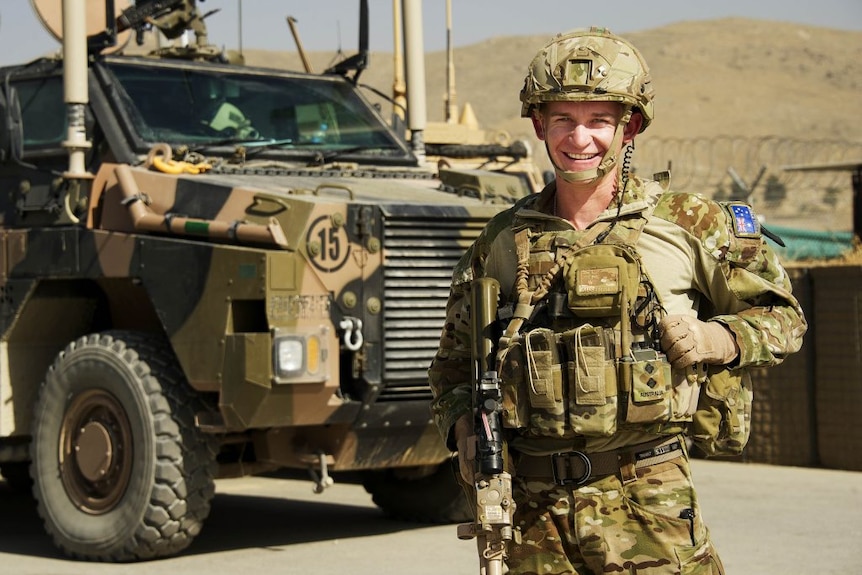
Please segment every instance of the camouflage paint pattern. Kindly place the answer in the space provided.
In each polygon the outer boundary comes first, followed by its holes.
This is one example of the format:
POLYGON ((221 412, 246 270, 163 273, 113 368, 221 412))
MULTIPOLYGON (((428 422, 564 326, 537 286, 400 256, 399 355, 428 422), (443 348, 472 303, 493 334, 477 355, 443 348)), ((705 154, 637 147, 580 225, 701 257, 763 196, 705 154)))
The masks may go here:
MULTIPOLYGON (((418 402, 401 416, 409 426, 402 435, 369 432, 366 438, 349 429, 363 403, 340 399, 342 355, 335 317, 354 314, 364 319, 366 350, 380 349, 382 338, 382 270, 387 247, 383 233, 385 217, 406 213, 421 223, 429 214, 439 217, 487 219, 500 208, 471 198, 453 199, 441 207, 435 179, 328 179, 327 190, 311 192, 321 182, 311 174, 304 178, 202 175, 175 176, 139 168, 127 168, 136 193, 146 198, 146 217, 163 218, 165 214, 190 214, 187 229, 141 230, 117 174, 117 164, 104 164, 94 180, 85 227, 8 230, 2 236, 7 292, 23 280, 27 289, 15 288, 16 297, 6 299, 5 319, 36 311, 41 278, 99 283, 108 296, 99 304, 80 287, 81 299, 94 304, 77 308, 87 317, 73 317, 65 306, 61 314, 70 320, 53 336, 57 343, 40 347, 38 353, 14 345, 24 328, 6 319, 4 329, 12 372, 22 374, 24 356, 30 376, 13 378, 16 399, 26 398, 36 387, 49 360, 66 342, 103 321, 115 326, 165 331, 192 388, 217 394, 222 431, 342 424, 340 439, 324 442, 338 455, 335 468, 440 463, 449 455, 428 419, 426 403, 418 402), (324 381, 284 385, 273 381, 272 330, 279 328, 319 331, 328 341, 324 381), (213 222, 237 222, 280 230, 284 246, 265 240, 243 244, 224 236, 204 241, 213 222)), ((29 404, 15 401, 14 415, 4 419, 4 434, 27 428, 29 404)), ((271 445, 265 451, 279 455, 281 463, 297 464, 305 455, 271 445)), ((293 433, 269 434, 264 441, 296 441, 293 433)), ((366 364, 379 369, 379 361, 366 364)))

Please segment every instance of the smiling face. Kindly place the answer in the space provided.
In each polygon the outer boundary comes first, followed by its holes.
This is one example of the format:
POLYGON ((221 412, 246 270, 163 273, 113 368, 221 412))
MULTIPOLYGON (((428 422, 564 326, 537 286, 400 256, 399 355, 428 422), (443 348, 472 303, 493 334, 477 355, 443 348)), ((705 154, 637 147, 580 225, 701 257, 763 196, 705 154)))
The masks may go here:
POLYGON ((551 161, 558 171, 569 172, 583 172, 597 169, 609 151, 614 155, 618 155, 623 145, 627 143, 638 133, 642 119, 639 113, 632 114, 631 119, 624 127, 622 140, 614 143, 614 137, 623 115, 623 107, 620 103, 605 101, 548 102, 533 117, 533 124, 538 138, 545 141, 551 161))

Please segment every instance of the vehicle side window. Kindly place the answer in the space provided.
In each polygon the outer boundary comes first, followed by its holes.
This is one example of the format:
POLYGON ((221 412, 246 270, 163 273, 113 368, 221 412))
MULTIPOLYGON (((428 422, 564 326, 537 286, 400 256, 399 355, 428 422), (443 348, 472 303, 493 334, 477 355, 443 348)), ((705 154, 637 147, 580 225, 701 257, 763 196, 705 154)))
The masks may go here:
POLYGON ((23 145, 25 150, 36 148, 50 148, 59 147, 67 136, 67 124, 66 109, 63 98, 63 84, 60 76, 51 76, 42 78, 15 81, 14 86, 17 90, 21 108, 23 127, 23 145))

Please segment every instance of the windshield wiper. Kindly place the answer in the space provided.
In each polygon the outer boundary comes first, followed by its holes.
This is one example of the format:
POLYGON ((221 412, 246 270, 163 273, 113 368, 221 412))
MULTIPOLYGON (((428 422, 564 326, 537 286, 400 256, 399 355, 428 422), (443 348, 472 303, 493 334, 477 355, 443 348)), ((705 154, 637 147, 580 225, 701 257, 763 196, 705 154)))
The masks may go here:
POLYGON ((323 166, 343 156, 362 150, 366 150, 370 148, 366 146, 354 146, 346 148, 334 150, 317 150, 313 151, 313 156, 308 165, 311 166, 323 166))
POLYGON ((396 146, 380 146, 359 145, 338 149, 318 150, 313 152, 314 155, 308 166, 322 166, 348 155, 363 151, 363 155, 382 155, 388 152, 401 150, 396 146))
POLYGON ((242 147, 246 148, 246 155, 250 155, 264 150, 276 148, 295 144, 292 139, 279 140, 267 139, 256 139, 232 137, 219 140, 210 141, 194 147, 190 147, 190 151, 201 153, 218 147, 231 146, 242 147))

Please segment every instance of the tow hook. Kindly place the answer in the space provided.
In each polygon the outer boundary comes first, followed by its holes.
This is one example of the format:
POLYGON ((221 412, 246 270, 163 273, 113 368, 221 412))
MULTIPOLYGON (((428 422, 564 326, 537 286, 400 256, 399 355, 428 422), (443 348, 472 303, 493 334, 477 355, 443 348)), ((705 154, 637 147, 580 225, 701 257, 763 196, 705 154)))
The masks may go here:
POLYGON ((343 341, 346 348, 351 351, 356 351, 360 349, 363 344, 364 339, 362 333, 362 320, 355 317, 348 316, 340 322, 339 327, 344 330, 343 341))
POLYGON ((309 473, 315 484, 313 492, 320 495, 327 487, 334 485, 334 479, 328 473, 328 467, 327 456, 323 451, 319 451, 314 461, 312 461, 309 467, 309 473), (319 468, 319 474, 315 467, 315 463, 319 468))

